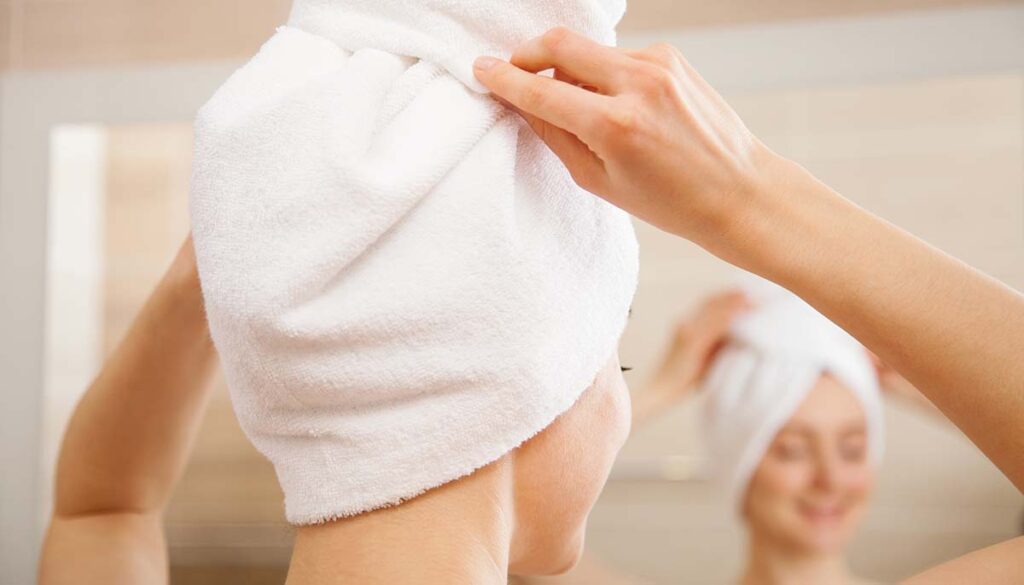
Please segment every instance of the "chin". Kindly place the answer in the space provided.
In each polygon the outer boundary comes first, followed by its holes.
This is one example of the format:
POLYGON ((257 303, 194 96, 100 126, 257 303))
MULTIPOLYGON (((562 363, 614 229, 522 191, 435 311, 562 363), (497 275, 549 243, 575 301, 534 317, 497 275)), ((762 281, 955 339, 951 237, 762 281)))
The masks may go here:
POLYGON ((551 575, 561 575, 570 571, 578 564, 583 554, 584 546, 584 538, 582 534, 572 540, 572 542, 567 542, 561 555, 551 563, 551 570, 546 574, 551 575))
POLYGON ((538 547, 535 553, 528 558, 522 559, 509 567, 510 573, 523 576, 555 576, 565 574, 577 565, 583 554, 585 529, 581 528, 574 534, 563 538, 551 539, 538 547))
POLYGON ((818 528, 803 526, 795 529, 791 532, 790 540, 799 548, 809 553, 818 554, 835 554, 842 553, 850 543, 849 532, 842 527, 818 528))
POLYGON ((841 535, 831 534, 810 534, 801 539, 804 544, 804 548, 811 552, 818 554, 836 554, 844 551, 847 543, 846 538, 841 535))

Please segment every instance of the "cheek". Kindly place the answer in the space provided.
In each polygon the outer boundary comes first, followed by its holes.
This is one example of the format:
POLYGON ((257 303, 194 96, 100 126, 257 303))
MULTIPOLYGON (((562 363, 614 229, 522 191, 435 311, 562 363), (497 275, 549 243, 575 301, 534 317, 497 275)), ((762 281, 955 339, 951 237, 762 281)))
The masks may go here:
POLYGON ((765 495, 773 499, 780 500, 795 498, 801 495, 813 482, 813 471, 811 463, 802 461, 790 462, 771 461, 766 460, 758 471, 756 477, 757 483, 765 495))
POLYGON ((612 450, 611 459, 615 458, 630 435, 632 419, 632 408, 629 390, 625 381, 620 374, 614 379, 610 392, 607 409, 607 416, 613 439, 610 446, 612 450))
POLYGON ((519 557, 514 568, 515 572, 546 574, 558 573, 571 567, 580 553, 586 520, 606 481, 613 463, 629 432, 631 414, 628 391, 620 373, 616 370, 613 375, 603 376, 596 385, 586 391, 577 404, 548 428, 518 450, 516 458, 517 487, 516 491, 519 557))
POLYGON ((605 385, 600 388, 594 388, 596 403, 591 420, 586 421, 580 434, 581 440, 575 457, 580 463, 582 473, 577 474, 577 497, 583 500, 581 504, 589 508, 596 500, 604 486, 616 457, 629 436, 631 421, 631 407, 628 389, 620 374, 605 380, 605 385))
POLYGON ((779 535, 789 533, 796 529, 800 521, 797 506, 799 500, 813 482, 813 473, 809 464, 802 462, 786 462, 770 461, 766 459, 761 464, 752 477, 749 484, 744 506, 744 514, 751 527, 760 532, 779 535))
POLYGON ((848 500, 852 504, 863 504, 868 498, 873 489, 875 481, 875 470, 866 464, 858 464, 847 469, 840 487, 848 500))

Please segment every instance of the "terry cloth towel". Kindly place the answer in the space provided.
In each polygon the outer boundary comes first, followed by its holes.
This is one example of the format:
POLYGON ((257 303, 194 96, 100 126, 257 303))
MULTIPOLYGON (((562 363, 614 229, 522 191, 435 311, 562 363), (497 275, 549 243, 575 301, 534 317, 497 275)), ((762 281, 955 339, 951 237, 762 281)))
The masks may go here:
POLYGON ((750 276, 741 285, 756 308, 738 319, 731 328, 730 340, 713 362, 703 384, 705 395, 703 427, 708 459, 708 472, 725 487, 731 505, 739 512, 750 479, 780 428, 786 423, 823 374, 829 374, 856 396, 864 410, 867 423, 869 461, 876 466, 880 461, 884 445, 882 408, 876 371, 864 347, 847 333, 793 294, 769 282, 750 276))
POLYGON ((289 20, 204 106, 197 116, 191 206, 195 248, 210 327, 242 427, 257 448, 272 461, 285 494, 287 519, 296 524, 316 523, 396 504, 493 462, 540 431, 573 404, 615 352, 636 285, 638 252, 629 216, 576 186, 564 166, 516 115, 473 86, 470 67, 477 54, 508 54, 516 43, 562 23, 610 43, 624 4, 618 0, 498 1, 299 0, 289 20))

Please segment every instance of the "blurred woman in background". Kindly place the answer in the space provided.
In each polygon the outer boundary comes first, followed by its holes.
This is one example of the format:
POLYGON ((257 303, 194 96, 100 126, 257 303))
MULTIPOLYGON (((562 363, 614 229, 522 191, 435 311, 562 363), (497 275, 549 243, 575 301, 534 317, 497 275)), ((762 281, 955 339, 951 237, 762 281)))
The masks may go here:
POLYGON ((754 294, 731 291, 707 297, 693 314, 680 322, 649 386, 634 396, 634 429, 673 406, 696 396, 703 389, 705 402, 702 419, 711 472, 729 492, 729 500, 748 537, 746 558, 739 582, 745 585, 817 583, 864 583, 849 572, 845 553, 862 520, 875 485, 882 440, 882 423, 878 389, 935 417, 942 414, 900 375, 880 362, 813 309, 787 293, 758 285, 754 294))

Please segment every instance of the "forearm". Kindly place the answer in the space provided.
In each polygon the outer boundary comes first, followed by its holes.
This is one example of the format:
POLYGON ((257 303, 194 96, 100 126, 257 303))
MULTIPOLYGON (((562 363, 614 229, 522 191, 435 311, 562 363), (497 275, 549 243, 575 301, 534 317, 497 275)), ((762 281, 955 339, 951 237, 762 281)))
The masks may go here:
POLYGON ((73 585, 93 583, 108 585, 155 585, 168 583, 168 566, 167 549, 160 515, 156 513, 141 514, 127 513, 115 513, 63 518, 55 518, 49 528, 40 561, 39 585, 73 585))
POLYGON ((792 163, 780 162, 774 173, 773 193, 751 206, 759 215, 741 220, 746 231, 735 253, 746 260, 747 267, 791 289, 862 341, 870 349, 914 384, 986 453, 1018 487, 1024 489, 1024 434, 1005 431, 1024 427, 1024 297, 850 203, 792 163))
POLYGON ((968 554, 933 568, 902 582, 905 585, 959 585, 965 583, 983 583, 989 585, 1011 585, 1019 583, 1024 571, 1024 537, 1019 537, 968 554))
POLYGON ((162 507, 183 467, 191 441, 198 427, 209 390, 209 380, 216 358, 208 335, 194 263, 179 258, 147 301, 124 338, 78 406, 66 432, 58 466, 55 514, 61 516, 124 511, 144 512, 162 507))

